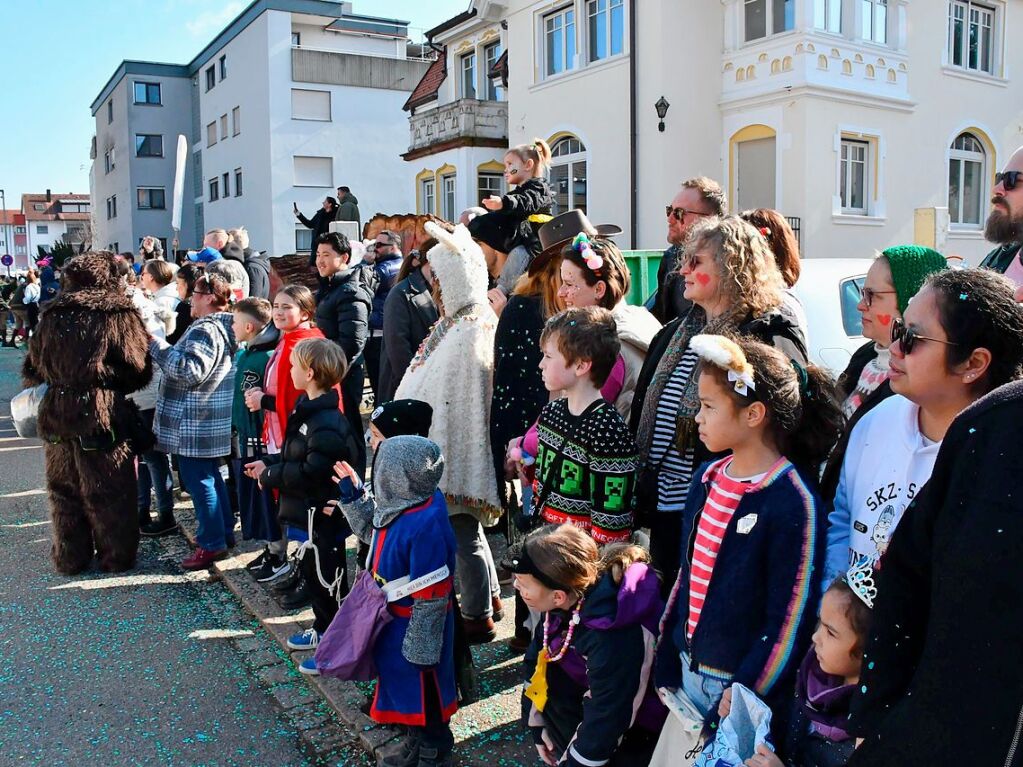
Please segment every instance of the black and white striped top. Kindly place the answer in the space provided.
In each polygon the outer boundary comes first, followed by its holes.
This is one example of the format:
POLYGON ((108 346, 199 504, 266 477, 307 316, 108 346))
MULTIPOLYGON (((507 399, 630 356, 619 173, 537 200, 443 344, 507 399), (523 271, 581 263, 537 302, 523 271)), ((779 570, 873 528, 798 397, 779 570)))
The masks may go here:
POLYGON ((679 513, 683 510, 693 472, 694 451, 690 449, 681 454, 677 451, 675 439, 677 411, 686 383, 693 374, 698 362, 698 355, 688 348, 667 381, 658 401, 651 445, 648 458, 649 465, 658 470, 658 494, 657 511, 679 513))

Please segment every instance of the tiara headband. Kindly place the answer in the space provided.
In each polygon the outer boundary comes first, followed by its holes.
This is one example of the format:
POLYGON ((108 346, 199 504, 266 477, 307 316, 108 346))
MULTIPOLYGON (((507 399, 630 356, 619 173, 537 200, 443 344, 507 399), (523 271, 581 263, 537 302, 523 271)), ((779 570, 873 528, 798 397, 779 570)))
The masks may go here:
POLYGON ((596 276, 601 277, 600 271, 603 265, 603 258, 596 253, 592 248, 590 239, 585 232, 579 232, 572 241, 572 248, 578 252, 584 261, 586 265, 596 276))
POLYGON ((845 576, 845 580, 853 592, 869 609, 873 609, 874 604, 877 594, 877 589, 874 577, 875 573, 873 560, 869 557, 857 557, 849 568, 845 576))
POLYGON ((690 339, 690 347, 701 359, 714 365, 727 373, 727 378, 737 393, 750 399, 756 389, 752 367, 748 362, 742 349, 732 340, 723 336, 700 334, 690 339))

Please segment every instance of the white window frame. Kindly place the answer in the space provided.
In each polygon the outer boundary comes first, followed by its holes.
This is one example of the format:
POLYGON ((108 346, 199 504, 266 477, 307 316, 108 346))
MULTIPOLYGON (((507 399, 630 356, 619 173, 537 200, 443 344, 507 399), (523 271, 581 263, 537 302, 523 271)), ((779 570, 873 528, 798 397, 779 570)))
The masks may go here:
POLYGON ((291 45, 294 47, 301 47, 301 33, 292 31, 291 36, 291 45))
POLYGON ((813 23, 815 29, 833 34, 841 35, 842 31, 843 0, 813 0, 813 23))
POLYGON ((460 97, 466 99, 477 99, 478 87, 477 55, 475 51, 461 55, 459 59, 459 73, 460 77, 459 81, 460 97), (471 91, 467 86, 471 85, 471 91))
POLYGON ((586 0, 585 8, 586 24, 587 58, 588 63, 594 63, 622 55, 625 51, 625 0, 586 0), (594 34, 594 19, 600 16, 604 16, 595 23, 603 26, 607 48, 603 55, 598 55, 594 34), (619 35, 621 49, 614 52, 612 45, 616 15, 620 25, 619 35))
POLYGON ((843 135, 840 142, 839 161, 838 190, 841 214, 849 216, 868 216, 870 212, 870 191, 872 187, 872 175, 873 147, 872 142, 865 138, 855 138, 843 135), (852 194, 853 175, 850 171, 851 164, 858 161, 844 155, 847 148, 863 149, 863 160, 862 206, 855 206, 850 204, 850 198, 852 194), (844 185, 842 179, 843 166, 850 166, 847 170, 844 185))
POLYGON ((221 82, 227 77, 226 54, 220 56, 218 62, 218 67, 219 79, 221 82))
POLYGON ((49 235, 48 228, 48 224, 36 224, 36 235, 49 235))
POLYGON ((505 186, 503 174, 493 171, 478 171, 477 176, 477 196, 478 204, 482 204, 482 199, 493 194, 501 197, 505 192, 505 186), (483 181, 485 180, 488 182, 485 191, 483 181), (482 193, 486 191, 486 196, 482 193))
POLYGON ((241 133, 240 118, 240 106, 237 106, 232 109, 232 136, 237 136, 241 133))
POLYGON ((295 233, 295 248, 297 253, 310 252, 312 248, 312 230, 302 226, 296 226, 295 233), (309 246, 305 248, 304 243, 307 239, 309 243, 309 246))
POLYGON ((208 198, 211 203, 220 199, 219 181, 219 177, 215 176, 208 180, 208 198))
POLYGON ((116 168, 115 153, 115 148, 112 147, 104 152, 104 161, 105 175, 110 173, 116 168))
POLYGON ((332 122, 332 93, 328 90, 307 89, 299 88, 292 88, 291 91, 292 98, 291 109, 292 120, 332 122), (315 104, 309 104, 303 103, 303 94, 318 94, 318 97, 326 96, 326 117, 321 117, 311 116, 311 111, 303 112, 302 110, 307 106, 318 106, 315 104), (296 115, 296 95, 299 99, 298 112, 296 115))
POLYGON ((113 120, 113 101, 112 97, 107 103, 107 112, 108 124, 111 124, 113 120))
POLYGON ((423 207, 422 214, 437 214, 436 181, 434 178, 426 178, 421 180, 421 198, 423 207))
POLYGON ((973 73, 985 75, 995 75, 997 71, 1002 32, 999 8, 993 4, 979 3, 972 0, 950 0, 949 4, 948 27, 947 64, 952 67, 973 73), (990 23, 990 38, 986 49, 978 53, 978 66, 971 66, 969 48, 970 28, 973 24, 974 13, 979 23, 986 16, 990 23), (955 21, 961 15, 962 22, 962 62, 956 63, 954 55, 955 51, 955 21), (983 66, 985 54, 987 67, 983 66))
MULTIPOLYGON (((988 151, 982 139, 975 133, 969 130, 965 130, 957 134, 949 148, 949 171, 948 176, 951 180, 953 164, 958 164, 959 196, 959 205, 958 210, 953 210, 949 199, 949 226, 958 230, 979 230, 984 227, 987 211, 987 195, 982 191, 978 198, 980 203, 977 213, 977 222, 963 222, 964 202, 963 194, 966 163, 978 164, 980 168, 978 177, 985 184, 988 179, 988 151), (980 152, 956 148, 955 144, 965 137, 971 138, 979 144, 981 148, 980 152)), ((949 187, 949 197, 951 197, 951 187, 949 187)))
POLYGON ((205 92, 208 92, 214 88, 216 84, 216 65, 211 65, 205 69, 205 92))
POLYGON ((140 186, 136 188, 136 206, 138 210, 166 210, 166 191, 165 187, 156 187, 140 186), (152 203, 152 191, 159 191, 163 193, 163 200, 164 204, 161 206, 154 206, 152 203), (147 192, 146 196, 149 204, 142 206, 141 193, 147 192))
POLYGON ((133 81, 133 101, 134 105, 154 106, 162 105, 162 88, 161 84, 157 82, 141 81, 133 81), (155 87, 157 90, 157 101, 148 101, 150 87, 155 87), (136 90, 139 86, 143 86, 144 92, 144 100, 138 100, 136 90))
POLYGON ((483 77, 485 86, 484 93, 486 100, 499 101, 504 101, 503 86, 498 84, 498 78, 494 78, 490 77, 490 71, 503 52, 500 42, 496 42, 486 45, 483 49, 483 58, 484 62, 483 77))
POLYGON ((207 148, 211 147, 217 143, 217 122, 214 121, 206 125, 206 144, 207 148))
POLYGON ((795 0, 742 0, 741 17, 743 32, 742 39, 744 43, 750 43, 769 38, 775 35, 789 32, 795 29, 795 0), (748 7, 763 2, 765 13, 765 35, 751 38, 746 24, 748 7), (778 3, 784 8, 785 2, 793 2, 793 16, 792 25, 784 26, 780 29, 775 29, 775 8, 778 3))
POLYGON ((542 79, 548 79, 563 75, 576 69, 578 54, 578 21, 575 5, 571 4, 559 8, 540 17, 540 35, 541 67, 542 79), (551 31, 559 35, 560 39, 563 61, 563 69, 557 72, 551 71, 551 62, 548 56, 548 22, 560 19, 560 26, 551 31), (567 31, 571 27, 571 34, 567 31), (571 56, 569 48, 571 42, 571 56))
POLYGON ((221 174, 222 188, 222 198, 226 198, 230 197, 230 172, 225 172, 221 174))
POLYGON ((889 34, 889 24, 892 10, 889 0, 859 0, 860 23, 857 35, 860 39, 866 42, 884 46, 888 46, 889 34), (883 39, 878 39, 879 31, 883 35, 883 39), (879 16, 883 15, 883 22, 879 22, 879 16), (869 34, 865 31, 869 24, 869 34))
POLYGON ((445 174, 440 177, 441 183, 441 217, 448 221, 457 221, 458 214, 457 195, 457 178, 456 174, 445 174))
MULTIPOLYGON (((564 210, 557 206, 556 201, 551 211, 554 216, 578 207, 573 170, 581 162, 586 170, 587 185, 585 193, 586 204, 588 208, 589 195, 588 182, 588 152, 584 143, 578 137, 574 136, 564 136, 554 143, 552 147, 552 153, 558 153, 552 157, 549 175, 553 183, 553 169, 557 167, 568 166, 568 175, 567 202, 564 210), (563 152, 560 148, 564 146, 570 151, 563 152), (573 141, 577 143, 577 147, 571 145, 573 141)), ((553 189, 554 196, 557 197, 557 190, 553 189)))
POLYGON ((234 190, 235 188, 234 196, 238 197, 243 195, 243 173, 242 168, 236 168, 234 171, 234 190))
POLYGON ((219 118, 220 124, 220 139, 225 141, 228 137, 228 114, 224 114, 219 118))

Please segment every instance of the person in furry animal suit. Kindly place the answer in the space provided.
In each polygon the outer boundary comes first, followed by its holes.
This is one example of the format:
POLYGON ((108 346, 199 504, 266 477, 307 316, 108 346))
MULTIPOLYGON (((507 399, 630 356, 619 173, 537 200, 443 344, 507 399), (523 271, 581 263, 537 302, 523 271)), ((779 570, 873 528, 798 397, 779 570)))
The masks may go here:
POLYGON ((425 230, 439 242, 427 254, 433 274, 439 284, 444 315, 434 326, 413 359, 395 394, 395 398, 425 401, 434 409, 429 437, 440 446, 448 464, 439 486, 447 498, 449 514, 457 543, 457 572, 467 636, 471 642, 486 642, 494 638, 493 614, 501 609, 499 584, 493 558, 482 528, 496 525, 501 512, 495 469, 489 449, 489 421, 497 319, 487 300, 488 274, 483 253, 464 226, 458 224, 452 233, 432 222, 425 223, 425 230))
POLYGON ((149 383, 153 371, 148 354, 149 337, 142 319, 119 279, 113 254, 99 251, 72 258, 63 272, 63 290, 43 313, 24 362, 22 374, 26 387, 46 382, 49 386, 39 408, 38 429, 45 443, 45 466, 52 521, 52 558, 57 571, 71 576, 89 567, 95 551, 101 570, 117 573, 134 567, 139 539, 136 509, 136 481, 133 450, 126 438, 133 435, 139 412, 125 397, 149 383))

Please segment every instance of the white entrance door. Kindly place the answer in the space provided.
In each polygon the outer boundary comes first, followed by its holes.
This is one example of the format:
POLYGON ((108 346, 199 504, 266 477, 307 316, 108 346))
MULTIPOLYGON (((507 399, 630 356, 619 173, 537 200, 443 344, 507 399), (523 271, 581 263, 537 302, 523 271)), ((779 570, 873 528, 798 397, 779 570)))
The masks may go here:
POLYGON ((737 144, 736 202, 734 210, 739 211, 760 208, 776 208, 776 137, 766 138, 744 141, 737 144))

